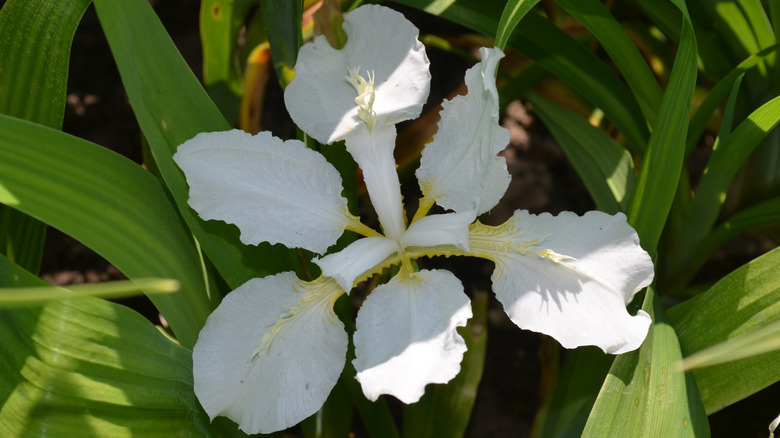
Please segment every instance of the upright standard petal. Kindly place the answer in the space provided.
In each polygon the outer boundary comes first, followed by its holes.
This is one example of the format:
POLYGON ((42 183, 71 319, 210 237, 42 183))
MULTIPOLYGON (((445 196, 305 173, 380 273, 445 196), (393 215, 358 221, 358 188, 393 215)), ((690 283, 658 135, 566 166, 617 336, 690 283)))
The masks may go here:
POLYGON ((333 303, 343 292, 333 280, 322 278, 311 283, 303 283, 291 271, 272 276, 252 279, 229 294, 209 317, 193 350, 194 391, 211 420, 221 414, 232 419, 247 433, 269 433, 291 427, 319 410, 335 385, 344 366, 348 340, 344 327, 332 310, 333 303))
POLYGON ((346 148, 362 171, 363 177, 372 205, 376 212, 384 233, 388 238, 398 241, 406 230, 406 223, 403 208, 399 179, 393 154, 396 136, 395 126, 389 125, 379 125, 371 132, 364 128, 357 129, 345 140, 346 148))
POLYGON ((407 404, 417 402, 423 394, 425 386, 430 383, 446 383, 456 376, 460 370, 460 363, 467 348, 463 339, 456 331, 456 327, 463 326, 472 315, 470 303, 459 280, 448 271, 423 271, 409 275, 401 273, 386 284, 378 287, 367 297, 358 314, 354 339, 356 357, 353 362, 365 396, 374 401, 382 394, 390 394, 407 404))
POLYGON ((482 56, 481 62, 467 71, 465 81, 468 88, 468 94, 443 102, 440 121, 434 139, 423 149, 420 165, 416 173, 423 195, 443 207, 458 212, 476 209, 482 214, 495 206, 506 191, 511 178, 507 170, 505 159, 497 156, 509 143, 509 131, 499 126, 498 99, 494 74, 498 62, 504 55, 500 49, 481 48, 480 52, 482 56))
POLYGON ((417 39, 419 32, 403 15, 384 6, 364 5, 345 15, 343 27, 348 38, 346 45, 339 51, 331 47, 323 35, 301 48, 295 68, 296 76, 284 91, 285 104, 293 120, 305 132, 320 142, 329 144, 343 139, 363 121, 359 115, 360 103, 367 103, 362 97, 373 95, 372 108, 379 124, 393 124, 419 116, 428 95, 430 83, 429 63, 422 44, 417 39), (372 90, 357 91, 353 83, 368 86, 370 81, 372 90))
POLYGON ((257 244, 263 241, 283 244, 289 247, 301 247, 321 254, 340 237, 346 227, 357 219, 348 213, 347 201, 342 195, 342 181, 338 172, 325 158, 296 140, 283 141, 267 132, 262 132, 254 136, 239 130, 224 132, 202 133, 181 145, 173 158, 183 171, 190 187, 189 205, 205 220, 217 219, 237 225, 241 232, 240 240, 246 244, 257 244))
POLYGON ((637 234, 627 223, 623 213, 612 216, 594 210, 581 217, 568 211, 554 217, 549 214, 532 215, 525 211, 518 211, 504 224, 497 227, 488 227, 478 223, 472 226, 470 241, 472 255, 492 259, 496 265, 492 278, 494 292, 512 321, 520 327, 552 336, 568 349, 593 344, 608 353, 618 354, 638 348, 646 336, 651 319, 648 314, 640 310, 636 316, 631 316, 625 308, 637 292, 652 282, 654 272, 651 258, 640 246, 637 234))

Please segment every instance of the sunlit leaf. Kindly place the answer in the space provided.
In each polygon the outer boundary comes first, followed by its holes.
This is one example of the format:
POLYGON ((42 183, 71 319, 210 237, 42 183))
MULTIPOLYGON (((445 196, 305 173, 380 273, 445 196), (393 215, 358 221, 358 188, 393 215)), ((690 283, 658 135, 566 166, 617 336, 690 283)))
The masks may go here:
POLYGON ((727 191, 733 179, 749 155, 760 142, 764 138, 780 123, 780 97, 776 97, 757 109, 732 132, 725 141, 719 142, 717 148, 713 152, 701 179, 692 204, 687 226, 681 234, 682 241, 679 248, 684 251, 688 250, 712 230, 725 200, 727 191))
POLYGON ((53 286, 10 288, 0 288, 0 307, 34 306, 44 304, 50 301, 88 297, 97 297, 107 299, 120 298, 143 294, 166 293, 176 292, 179 288, 179 284, 176 280, 165 279, 141 278, 134 281, 120 281, 75 285, 65 288, 53 286))
MULTIPOLYGON (((0 113, 39 123, 60 130, 64 118, 70 48, 76 28, 91 0, 80 0, 64 2, 53 0, 8 0, 0 10, 0 83, 0 113)), ((45 234, 45 225, 13 209, 0 205, 0 252, 32 272, 37 272, 40 265, 45 234)))
MULTIPOLYGON (((10 437, 82 437, 86 436, 117 437, 225 436, 231 434, 231 428, 222 428, 222 422, 212 424, 200 407, 192 389, 191 352, 170 340, 144 318, 128 308, 96 298, 87 297, 75 300, 59 300, 37 308, 0 310, 0 345, 4 346, 0 360, 0 435, 10 437)), ((46 283, 0 256, 0 287, 40 287, 46 283)))
POLYGON ((503 50, 508 40, 511 33, 522 19, 540 0, 511 0, 506 3, 495 34, 495 42, 493 46, 503 50))
POLYGON ((644 156, 637 183, 636 189, 627 213, 630 224, 637 230, 643 247, 653 253, 659 240, 674 199, 683 165, 685 153, 685 141, 697 72, 697 55, 696 40, 687 10, 681 0, 672 0, 683 13, 683 19, 680 44, 667 88, 659 112, 657 125, 649 141, 647 151, 644 156))
POLYGON ((156 294, 149 297, 168 321, 181 343, 186 346, 194 345, 198 333, 216 302, 216 297, 209 297, 204 283, 200 259, 193 242, 168 193, 156 178, 131 161, 102 147, 49 128, 5 116, 0 116, 0 188, 0 201, 55 227, 85 244, 113 264, 131 279, 149 277, 173 278, 181 282, 181 291, 175 294, 156 294))
MULTIPOLYGON (((742 266, 724 278, 702 295, 670 310, 669 315, 678 335, 683 353, 689 355, 737 337, 750 334, 780 320, 780 275, 777 268, 780 264, 780 249, 776 249, 742 266)), ((756 392, 780 380, 780 350, 751 357, 695 370, 693 374, 698 384, 706 411, 711 414, 756 392)))
POLYGON ((679 367, 682 371, 686 371, 716 365, 765 353, 780 350, 780 320, 746 334, 736 337, 693 354, 687 357, 681 362, 679 367))

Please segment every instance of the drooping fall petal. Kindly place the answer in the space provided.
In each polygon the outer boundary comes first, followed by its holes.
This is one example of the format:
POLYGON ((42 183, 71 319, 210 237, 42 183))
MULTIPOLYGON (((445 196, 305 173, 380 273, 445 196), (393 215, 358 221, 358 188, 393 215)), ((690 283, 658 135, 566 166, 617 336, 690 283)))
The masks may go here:
POLYGON ((507 170, 505 159, 496 155, 508 145, 510 133, 499 125, 498 100, 494 74, 498 62, 504 55, 501 50, 481 48, 482 61, 467 71, 465 81, 468 88, 468 94, 443 102, 438 130, 432 142, 426 145, 422 153, 420 165, 416 173, 423 195, 445 208, 458 212, 476 209, 481 214, 493 208, 504 194, 511 178, 507 170))
POLYGON ((634 317, 625 308, 637 292, 650 284, 654 274, 651 258, 640 246, 637 234, 627 223, 622 213, 612 216, 594 210, 581 217, 568 211, 555 216, 549 214, 535 215, 519 210, 502 226, 488 227, 478 223, 472 226, 470 245, 472 254, 493 260, 496 266, 492 276, 493 289, 511 320, 520 327, 552 336, 568 349, 593 344, 608 353, 619 354, 639 348, 645 337, 651 321, 649 315, 640 310, 634 317))
POLYGON ((238 130, 224 132, 202 133, 181 145, 173 158, 183 171, 190 187, 189 205, 205 220, 217 219, 237 225, 241 232, 241 241, 246 244, 257 244, 263 241, 308 249, 321 254, 339 238, 348 224, 355 220, 348 212, 347 201, 342 195, 342 180, 336 169, 320 154, 305 147, 303 143, 296 140, 283 141, 265 131, 253 136, 238 130))
POLYGON ((272 276, 252 279, 229 294, 209 317, 193 350, 194 392, 211 419, 221 414, 232 419, 247 433, 267 433, 291 427, 319 410, 337 381, 345 362, 348 340, 343 324, 333 312, 333 303, 343 292, 334 281, 322 278, 310 283, 301 282, 291 271, 272 276))
POLYGON ((346 45, 340 51, 331 47, 324 36, 317 37, 313 43, 302 46, 295 66, 296 76, 285 90, 285 103, 292 118, 301 129, 321 143, 329 144, 343 139, 362 122, 358 114, 359 107, 356 101, 360 94, 348 79, 351 68, 366 82, 373 78, 373 97, 372 108, 379 124, 395 124, 401 121, 415 118, 419 115, 428 96, 430 84, 429 64, 423 45, 417 39, 419 32, 403 15, 384 6, 364 5, 345 15, 343 27, 348 38, 346 45))
POLYGON ((429 271, 424 270, 413 274, 399 274, 389 282, 376 288, 364 302, 358 314, 354 338, 356 357, 353 362, 357 371, 357 377, 367 398, 374 401, 382 394, 391 394, 406 404, 416 402, 423 394, 426 385, 432 383, 446 383, 456 376, 460 370, 460 363, 467 348, 463 339, 456 331, 456 327, 463 326, 472 315, 470 303, 459 280, 451 272, 439 270, 429 271))

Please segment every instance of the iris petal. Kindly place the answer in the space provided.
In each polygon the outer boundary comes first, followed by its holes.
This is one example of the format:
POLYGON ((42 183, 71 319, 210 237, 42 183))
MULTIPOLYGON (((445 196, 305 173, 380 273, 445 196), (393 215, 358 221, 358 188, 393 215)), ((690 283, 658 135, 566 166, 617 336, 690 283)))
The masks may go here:
POLYGON ((482 61, 467 71, 465 80, 468 88, 468 94, 443 102, 438 130, 433 140, 423 150, 419 167, 416 174, 425 197, 432 199, 442 207, 458 212, 476 209, 482 214, 495 206, 506 191, 511 178, 507 170, 505 159, 497 156, 509 143, 509 131, 499 126, 498 99, 494 74, 498 61, 505 55, 498 49, 481 48, 482 61))
POLYGON ((237 225, 241 232, 241 241, 246 244, 257 244, 263 241, 308 249, 321 254, 340 237, 344 230, 355 219, 348 213, 347 201, 341 194, 343 188, 340 174, 322 155, 305 147, 302 142, 295 140, 283 141, 265 132, 253 136, 238 130, 222 132, 202 133, 181 145, 173 158, 185 174, 190 190, 189 204, 205 220, 217 219, 237 225))
POLYGON ((356 279, 369 272, 378 264, 400 249, 396 241, 382 237, 366 237, 355 241, 341 251, 313 260, 322 270, 323 275, 334 278, 344 290, 350 291, 356 279))
POLYGON ((356 358, 353 362, 357 371, 357 377, 367 398, 374 401, 382 394, 390 394, 407 404, 416 402, 424 394, 425 386, 430 383, 446 383, 456 376, 460 370, 460 363, 467 348, 463 339, 456 331, 456 327, 463 326, 472 315, 470 303, 459 280, 451 272, 438 270, 430 271, 424 270, 410 275, 399 274, 386 284, 376 288, 363 303, 357 318, 354 338, 356 358))
POLYGON ((612 216, 594 210, 581 217, 568 211, 556 216, 548 214, 532 215, 525 211, 518 211, 506 223, 498 227, 487 227, 478 223, 472 227, 470 242, 472 254, 491 259, 497 264, 492 276, 494 292, 512 321, 520 327, 552 336, 568 349, 593 344, 608 353, 618 354, 639 348, 645 337, 651 321, 649 315, 640 310, 634 317, 625 308, 637 292, 650 284, 654 274, 651 258, 640 246, 637 234, 627 223, 623 213, 612 216))
POLYGON ((375 96, 373 107, 379 124, 393 124, 418 117, 428 96, 430 84, 429 63, 422 43, 417 39, 419 32, 403 15, 384 6, 364 5, 345 15, 343 27, 348 38, 346 45, 339 51, 331 47, 324 36, 317 37, 313 43, 302 46, 295 66, 296 76, 285 90, 285 103, 292 118, 301 129, 321 143, 328 144, 342 140, 362 122, 358 115, 358 107, 354 99, 359 96, 352 84, 346 79, 350 68, 359 69, 358 74, 363 77, 374 76, 375 96))
POLYGON ((267 433, 291 427, 319 410, 335 385, 344 366, 348 340, 344 326, 332 311, 333 303, 343 292, 333 280, 322 279, 309 283, 302 282, 291 271, 272 276, 252 279, 229 294, 209 317, 193 350, 194 391, 211 419, 221 414, 232 419, 247 433, 267 433))

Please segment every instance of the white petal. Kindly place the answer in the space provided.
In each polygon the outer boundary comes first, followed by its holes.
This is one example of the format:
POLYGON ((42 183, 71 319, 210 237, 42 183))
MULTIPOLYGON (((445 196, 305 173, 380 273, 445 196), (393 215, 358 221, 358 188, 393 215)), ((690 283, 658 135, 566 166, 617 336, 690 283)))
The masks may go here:
POLYGON ((374 401, 382 394, 390 394, 407 404, 416 402, 424 393, 425 386, 430 383, 447 383, 459 373, 461 360, 467 348, 463 339, 456 331, 456 327, 464 326, 472 314, 468 297, 464 294, 462 284, 454 275, 447 271, 423 271, 410 275, 399 274, 388 283, 376 288, 364 302, 357 317, 354 338, 356 357, 353 362, 365 396, 374 401))
POLYGON ((372 204, 376 212, 384 233, 389 238, 399 241, 406 228, 399 179, 393 154, 396 136, 395 126, 377 125, 370 134, 366 128, 357 129, 346 141, 346 148, 363 172, 363 178, 372 204))
POLYGON ((269 433, 291 427, 319 410, 337 381, 345 362, 348 340, 344 327, 332 310, 333 301, 344 292, 331 280, 320 280, 310 283, 301 282, 291 271, 272 276, 252 279, 228 295, 209 317, 193 350, 194 391, 211 419, 221 415, 231 418, 247 433, 269 433))
POLYGON ((345 291, 350 291, 356 279, 372 269, 381 262, 394 253, 398 252, 400 249, 396 241, 382 237, 366 237, 357 240, 339 252, 327 255, 321 258, 316 258, 312 261, 319 266, 323 275, 333 278, 345 291))
POLYGON ((366 77, 369 72, 373 72, 375 85, 375 101, 373 106, 380 124, 387 123, 392 124, 415 118, 419 115, 428 96, 430 80, 429 63, 422 44, 417 39, 419 32, 403 15, 386 7, 374 5, 364 5, 345 15, 343 27, 348 37, 346 45, 339 51, 331 47, 324 36, 317 37, 313 43, 302 46, 295 67, 296 75, 285 91, 285 104, 293 120, 305 132, 322 143, 328 144, 344 139, 360 122, 355 101, 357 94, 354 88, 345 78, 348 74, 348 67, 359 68, 361 76, 366 77))
POLYGON ((651 321, 649 315, 640 310, 636 316, 631 316, 625 308, 637 292, 650 284, 654 274, 651 257, 640 247, 637 234, 627 223, 622 213, 612 216, 594 210, 581 217, 567 211, 555 217, 548 214, 532 215, 525 211, 517 211, 506 223, 498 227, 486 227, 479 224, 472 228, 471 252, 495 261, 496 267, 492 277, 494 292, 512 321, 520 327, 550 335, 567 348, 589 345, 596 345, 606 352, 617 354, 638 348, 646 336, 651 321))
POLYGON ((421 247, 430 247, 440 245, 453 245, 465 251, 469 251, 469 226, 476 218, 476 211, 468 211, 461 213, 451 213, 426 216, 418 220, 411 224, 404 234, 401 240, 401 244, 402 248, 414 246, 421 247))
POLYGON ((504 158, 496 156, 509 144, 509 131, 499 126, 498 111, 498 99, 494 75, 497 63, 505 55, 498 49, 481 48, 482 61, 467 71, 465 80, 469 94, 443 102, 438 130, 432 142, 426 145, 422 153, 420 165, 416 174, 424 195, 443 207, 457 212, 477 209, 480 215, 496 205, 507 189, 510 179, 504 158))
POLYGON ((299 247, 322 253, 340 237, 349 221, 347 201, 342 195, 342 181, 338 172, 321 154, 306 148, 302 142, 295 140, 283 141, 264 131, 254 136, 238 130, 224 132, 202 133, 180 145, 173 158, 183 171, 190 187, 189 205, 205 220, 217 219, 237 225, 241 232, 241 241, 246 244, 257 244, 263 241, 283 244, 289 247, 299 247))

